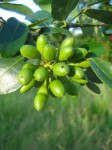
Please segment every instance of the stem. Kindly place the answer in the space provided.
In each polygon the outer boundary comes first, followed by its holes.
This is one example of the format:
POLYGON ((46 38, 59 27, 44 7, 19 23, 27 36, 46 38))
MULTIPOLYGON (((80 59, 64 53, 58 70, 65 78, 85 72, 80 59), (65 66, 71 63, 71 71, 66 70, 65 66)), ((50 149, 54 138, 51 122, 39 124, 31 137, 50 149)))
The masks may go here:
POLYGON ((83 27, 93 27, 106 26, 111 26, 108 24, 79 24, 69 23, 71 24, 67 24, 66 27, 66 28, 70 28, 83 27))

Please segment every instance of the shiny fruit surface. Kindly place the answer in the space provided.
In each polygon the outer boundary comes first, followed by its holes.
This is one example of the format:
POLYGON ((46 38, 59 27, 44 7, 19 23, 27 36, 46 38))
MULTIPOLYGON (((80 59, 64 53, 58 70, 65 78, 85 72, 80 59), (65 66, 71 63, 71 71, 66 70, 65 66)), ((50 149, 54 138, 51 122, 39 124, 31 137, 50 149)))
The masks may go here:
POLYGON ((60 62, 61 61, 65 61, 69 59, 69 58, 73 56, 74 52, 74 48, 71 46, 66 46, 68 47, 64 47, 60 50, 59 57, 60 62))
POLYGON ((33 77, 33 70, 25 68, 23 69, 19 72, 18 79, 18 80, 22 85, 26 85, 30 82, 33 77))
POLYGON ((43 54, 43 50, 46 44, 50 43, 49 42, 47 38, 44 34, 42 34, 37 38, 37 42, 36 43, 38 51, 42 54, 43 54))
POLYGON ((56 63, 53 67, 53 73, 58 76, 65 76, 69 73, 70 69, 68 65, 64 62, 58 62, 60 63, 56 63))
POLYGON ((60 97, 64 96, 65 90, 63 85, 61 81, 59 80, 55 80, 50 83, 50 88, 52 92, 56 97, 60 97))
POLYGON ((47 99, 47 95, 46 95, 42 93, 39 93, 35 96, 34 101, 34 108, 38 111, 42 110, 44 107, 47 99))
POLYGON ((42 55, 44 59, 50 61, 55 59, 56 57, 56 47, 55 46, 51 44, 48 44, 44 47, 42 55))
POLYGON ((74 46, 75 44, 75 42, 74 37, 68 37, 66 38, 65 38, 61 44, 61 48, 68 46, 74 46))
POLYGON ((26 58, 32 58, 33 59, 40 58, 40 56, 36 48, 37 47, 35 47, 31 45, 23 45, 20 49, 20 51, 21 55, 25 57, 26 58))
POLYGON ((45 81, 45 80, 48 76, 48 69, 42 66, 40 67, 39 68, 35 70, 34 75, 34 76, 36 80, 42 82, 40 81, 45 81))

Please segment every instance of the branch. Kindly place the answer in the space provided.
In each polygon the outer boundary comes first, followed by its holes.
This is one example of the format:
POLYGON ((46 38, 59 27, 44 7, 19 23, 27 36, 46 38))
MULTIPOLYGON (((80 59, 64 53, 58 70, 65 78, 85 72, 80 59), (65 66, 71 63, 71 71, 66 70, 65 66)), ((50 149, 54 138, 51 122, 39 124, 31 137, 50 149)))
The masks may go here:
POLYGON ((107 26, 111 26, 108 24, 79 24, 69 23, 71 24, 66 24, 66 28, 70 28, 83 27, 94 27, 107 26))

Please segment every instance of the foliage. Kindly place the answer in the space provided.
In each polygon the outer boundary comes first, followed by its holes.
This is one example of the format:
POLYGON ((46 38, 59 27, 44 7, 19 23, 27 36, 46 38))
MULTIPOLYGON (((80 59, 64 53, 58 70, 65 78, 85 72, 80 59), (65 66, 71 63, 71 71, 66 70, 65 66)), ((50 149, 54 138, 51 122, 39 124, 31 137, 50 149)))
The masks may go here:
MULTIPOLYGON (((45 0, 34 0, 35 4, 37 4, 41 9, 34 13, 31 9, 23 5, 11 3, 3 0, 0 4, 1 8, 20 13, 24 14, 26 20, 31 22, 28 24, 23 23, 15 18, 11 17, 6 22, 3 18, 2 21, 0 36, 0 51, 1 57, 0 56, 1 63, 0 68, 1 72, 0 75, 1 79, 0 94, 6 94, 16 90, 21 87, 18 81, 18 73, 22 67, 21 65, 29 62, 37 67, 36 68, 35 71, 38 67, 43 66, 53 73, 45 76, 49 84, 47 84, 48 89, 50 89, 50 82, 57 79, 61 80, 63 84, 65 89, 65 93, 72 96, 77 95, 77 93, 79 86, 83 87, 89 91, 96 94, 101 94, 101 86, 103 83, 112 88, 112 64, 107 62, 103 56, 103 55, 111 46, 112 22, 112 12, 110 9, 110 3, 107 4, 107 0, 101 1, 88 1, 80 2, 80 0, 67 0, 63 1, 55 0, 50 0, 46 2, 45 0), (55 46, 50 46, 49 51, 46 47, 46 53, 41 51, 36 43, 40 35, 44 35, 49 41, 48 43, 44 41, 44 46, 50 43, 55 46), (68 69, 66 74, 65 72, 63 77, 57 77, 63 74, 62 72, 59 73, 57 68, 53 70, 52 66, 56 63, 60 63, 60 61, 64 62, 71 68, 71 73, 68 69), (63 47, 63 51, 61 46, 64 40, 69 37, 74 38, 76 44, 65 46, 70 46, 73 48, 69 48, 69 58, 68 55, 68 49, 64 48, 63 47), (24 56, 21 52, 20 50, 23 45, 31 45, 37 48, 37 52, 34 52, 34 55, 30 53, 30 50, 23 52, 24 56), (76 70, 76 68, 81 67, 84 73, 83 77, 79 79, 77 75, 71 76, 74 66, 76 70), (100 82, 91 81, 91 73, 94 78, 99 80, 100 82), (81 35, 75 35, 79 28, 83 34, 81 35), (50 6, 52 10, 44 10, 44 6, 50 6), (13 84, 9 85, 9 80, 13 80, 13 84), (58 51, 53 53, 51 59, 51 51, 58 51), (101 6, 107 6, 106 10, 101 6), (107 46, 106 41, 110 41, 107 46), (92 7, 96 5, 97 6, 95 9, 92 7), (22 54, 25 59, 21 58, 22 54), (36 53, 39 55, 36 58, 36 53), (65 52, 67 53, 65 59, 65 52), (70 85, 72 88, 68 89, 70 85), (69 77, 69 71, 70 75, 71 79, 69 77), (74 52, 71 50, 74 49, 74 52), (19 62, 18 58, 20 58, 19 62), (83 42, 82 37, 84 40, 83 42)), ((28 83, 32 89, 32 84, 28 82, 24 86, 26 86, 29 91, 28 83)), ((33 78, 38 79, 34 72, 33 78)), ((35 86, 39 87, 36 84, 41 84, 36 81, 35 86)), ((23 76, 21 76, 21 81, 23 76)), ((75 73, 77 72, 75 69, 75 73)))

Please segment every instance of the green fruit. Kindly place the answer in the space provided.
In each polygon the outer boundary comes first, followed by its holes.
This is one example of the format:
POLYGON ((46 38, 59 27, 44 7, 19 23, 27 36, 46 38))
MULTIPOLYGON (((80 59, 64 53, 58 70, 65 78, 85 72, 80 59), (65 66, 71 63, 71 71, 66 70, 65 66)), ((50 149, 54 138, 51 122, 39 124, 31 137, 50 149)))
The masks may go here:
POLYGON ((88 83, 88 80, 86 79, 74 79, 72 77, 72 81, 73 80, 76 82, 81 83, 79 84, 84 84, 88 83))
POLYGON ((36 70, 37 66, 33 64, 27 63, 23 66, 22 70, 23 69, 25 68, 29 69, 36 70))
POLYGON ((35 47, 31 45, 23 45, 20 49, 20 51, 21 55, 25 57, 26 58, 32 58, 33 59, 40 58, 40 55, 37 50, 36 47, 35 47))
POLYGON ((60 97, 64 96, 65 90, 63 85, 61 81, 59 80, 55 80, 50 83, 50 88, 52 92, 56 97, 60 97))
POLYGON ((58 76, 65 76, 69 73, 70 69, 68 65, 64 62, 58 62, 60 63, 56 63, 53 67, 52 70, 53 68, 53 73, 58 76))
POLYGON ((34 70, 25 68, 23 69, 19 72, 18 79, 18 80, 22 85, 26 85, 30 83, 29 82, 32 80, 33 76, 33 71, 34 70))
POLYGON ((77 66, 71 66, 70 69, 69 77, 71 77, 73 79, 80 79, 84 77, 84 72, 82 68, 77 66))
POLYGON ((75 44, 75 42, 74 37, 68 37, 64 39, 61 45, 61 48, 69 46, 74 46, 75 44))
POLYGON ((85 58, 88 53, 88 51, 84 48, 78 48, 74 50, 74 54, 73 57, 71 57, 70 61, 73 62, 79 61, 80 60, 84 58, 85 58))
POLYGON ((46 84, 44 84, 39 88, 38 93, 42 93, 48 95, 48 88, 46 84))
POLYGON ((91 67, 90 66, 90 62, 87 60, 83 61, 79 63, 76 63, 75 66, 79 66, 85 68, 91 67))
POLYGON ((48 44, 44 47, 42 55, 44 59, 50 61, 55 59, 56 57, 56 47, 54 45, 48 44))
POLYGON ((71 46, 66 46, 68 47, 63 47, 60 51, 59 56, 59 60, 62 61, 68 60, 69 58, 73 56, 74 52, 74 48, 71 46))
POLYGON ((42 34, 43 35, 41 35, 37 38, 37 42, 36 43, 38 51, 42 54, 43 54, 43 50, 46 44, 50 43, 49 42, 46 36, 42 34))
POLYGON ((39 93, 35 96, 34 101, 34 106, 37 111, 39 111, 43 109, 45 105, 47 99, 47 95, 42 93, 39 93))
POLYGON ((36 82, 37 81, 33 78, 28 85, 23 86, 20 90, 21 93, 27 92, 29 90, 35 85, 36 82))
POLYGON ((35 70, 34 75, 35 79, 40 82, 43 81, 45 81, 48 76, 49 73, 47 68, 46 68, 42 66, 43 67, 39 67, 39 68, 35 70))

